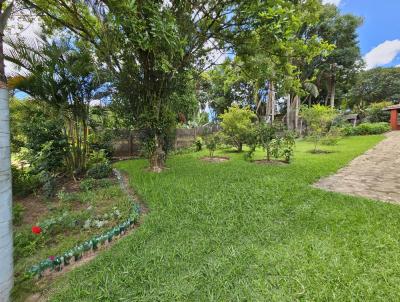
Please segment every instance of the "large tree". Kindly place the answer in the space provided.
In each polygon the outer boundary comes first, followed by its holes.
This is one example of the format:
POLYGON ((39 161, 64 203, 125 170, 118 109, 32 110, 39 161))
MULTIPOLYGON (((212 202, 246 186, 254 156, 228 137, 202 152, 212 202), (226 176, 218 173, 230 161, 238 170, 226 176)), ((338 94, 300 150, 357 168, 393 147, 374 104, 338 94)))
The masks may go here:
POLYGON ((349 90, 354 82, 356 74, 360 71, 362 64, 361 55, 358 40, 357 28, 362 24, 362 18, 349 14, 341 14, 340 10, 334 5, 324 5, 324 7, 320 20, 314 29, 321 38, 335 46, 331 53, 325 58, 318 57, 314 60, 310 67, 318 70, 317 79, 317 83, 321 91, 321 95, 331 107, 335 107, 335 101, 337 93, 341 98, 349 90))
POLYGON ((184 86, 188 81, 192 67, 201 68, 209 63, 205 55, 222 46, 219 40, 220 35, 229 28, 231 22, 228 16, 235 2, 227 0, 199 1, 109 1, 23 0, 26 5, 42 15, 46 25, 50 28, 69 29, 79 37, 88 41, 96 48, 98 60, 108 65, 108 69, 113 76, 112 80, 116 90, 115 99, 125 107, 125 111, 130 113, 132 125, 147 131, 147 138, 150 162, 152 171, 161 171, 164 165, 165 154, 164 149, 165 135, 174 123, 174 106, 181 92, 187 91, 184 86))

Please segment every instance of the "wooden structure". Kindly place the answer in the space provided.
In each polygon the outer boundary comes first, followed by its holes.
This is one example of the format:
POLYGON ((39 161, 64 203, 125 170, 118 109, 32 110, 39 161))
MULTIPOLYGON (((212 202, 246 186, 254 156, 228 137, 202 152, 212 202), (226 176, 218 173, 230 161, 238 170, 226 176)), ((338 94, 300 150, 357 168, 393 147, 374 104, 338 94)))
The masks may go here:
POLYGON ((390 123, 392 130, 400 130, 400 113, 399 115, 400 108, 400 104, 398 104, 396 105, 390 106, 384 109, 390 111, 390 123))

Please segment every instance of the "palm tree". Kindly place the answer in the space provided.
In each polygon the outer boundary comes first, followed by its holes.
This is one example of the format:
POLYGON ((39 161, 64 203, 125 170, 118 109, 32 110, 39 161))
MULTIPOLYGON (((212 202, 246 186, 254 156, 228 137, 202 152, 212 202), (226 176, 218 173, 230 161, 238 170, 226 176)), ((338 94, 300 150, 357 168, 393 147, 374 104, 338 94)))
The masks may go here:
POLYGON ((13 282, 13 253, 12 230, 12 194, 11 171, 10 140, 9 113, 9 106, 8 102, 9 98, 6 82, 3 46, 3 39, 5 27, 12 10, 13 2, 7 4, 5 0, 0 0, 0 257, 2 265, 0 271, 0 301, 9 301, 13 282))

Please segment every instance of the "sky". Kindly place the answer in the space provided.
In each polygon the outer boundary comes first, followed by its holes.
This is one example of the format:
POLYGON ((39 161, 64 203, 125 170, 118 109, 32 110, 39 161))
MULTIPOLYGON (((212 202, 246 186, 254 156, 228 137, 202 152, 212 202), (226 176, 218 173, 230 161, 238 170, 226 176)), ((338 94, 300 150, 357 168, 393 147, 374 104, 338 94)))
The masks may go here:
POLYGON ((337 5, 343 13, 351 13, 355 15, 363 17, 365 23, 358 29, 361 50, 365 60, 367 69, 382 66, 388 67, 391 66, 400 66, 400 22, 399 18, 400 8, 400 0, 324 0, 325 3, 331 3, 337 5))

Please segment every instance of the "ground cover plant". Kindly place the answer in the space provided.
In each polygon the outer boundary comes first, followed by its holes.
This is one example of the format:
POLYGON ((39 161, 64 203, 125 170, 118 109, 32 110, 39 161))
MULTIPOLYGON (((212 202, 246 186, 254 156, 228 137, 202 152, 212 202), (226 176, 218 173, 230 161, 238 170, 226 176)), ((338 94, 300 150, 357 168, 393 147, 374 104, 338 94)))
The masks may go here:
POLYGON ((46 262, 54 262, 58 256, 62 256, 69 251, 73 254, 70 258, 80 258, 82 253, 73 248, 87 242, 94 236, 98 235, 123 222, 129 217, 132 210, 132 202, 114 178, 107 178, 99 179, 87 178, 77 182, 67 182, 64 187, 59 189, 55 198, 43 200, 36 196, 31 195, 16 200, 13 209, 15 278, 14 297, 16 301, 23 301, 32 292, 39 290, 44 286, 48 285, 49 280, 38 282, 37 277, 42 274, 41 267, 46 262))
MULTIPOLYGON (((400 210, 399 206, 314 189, 310 185, 321 177, 332 173, 381 140, 382 136, 344 138, 335 146, 329 146, 336 153, 309 155, 311 143, 303 141, 297 143, 294 159, 290 165, 274 166, 255 165, 243 160, 243 154, 229 153, 231 160, 219 165, 211 165, 198 160, 207 151, 171 157, 168 170, 158 175, 144 171, 148 164, 143 160, 120 162, 118 166, 129 173, 132 185, 147 203, 150 210, 140 228, 87 265, 64 276, 53 288, 49 301, 117 301, 228 301, 237 300, 260 301, 345 301, 398 300, 400 264, 398 254, 400 210)), ((259 149, 255 156, 262 159, 264 152, 259 149)))

